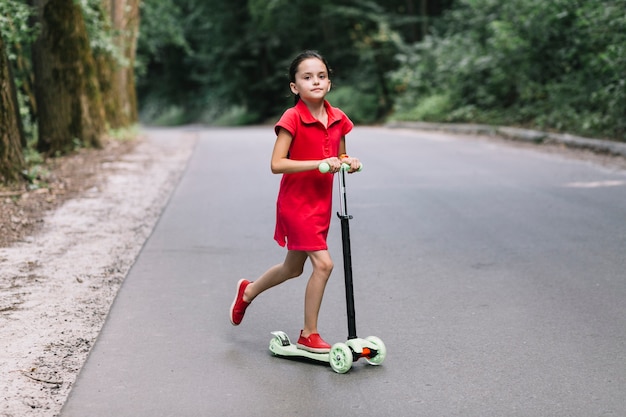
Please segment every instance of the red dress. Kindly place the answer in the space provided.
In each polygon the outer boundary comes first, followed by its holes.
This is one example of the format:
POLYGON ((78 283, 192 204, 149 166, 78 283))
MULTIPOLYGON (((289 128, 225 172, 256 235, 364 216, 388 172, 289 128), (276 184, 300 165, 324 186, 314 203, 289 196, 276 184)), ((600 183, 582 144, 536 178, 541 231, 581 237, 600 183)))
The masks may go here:
MULTIPOLYGON (((288 250, 308 251, 327 250, 326 241, 331 218, 333 187, 333 175, 321 173, 317 170, 303 172, 284 174, 281 181, 277 202, 276 228, 274 238, 281 247, 287 245, 288 250)), ((300 100, 295 106, 287 110, 275 126, 276 135, 281 127, 285 129, 293 136, 288 157, 293 160, 319 160, 338 155, 341 138, 352 130, 353 124, 347 116, 340 109, 332 107, 326 100, 324 104, 328 117, 328 128, 313 117, 304 102, 300 100)))

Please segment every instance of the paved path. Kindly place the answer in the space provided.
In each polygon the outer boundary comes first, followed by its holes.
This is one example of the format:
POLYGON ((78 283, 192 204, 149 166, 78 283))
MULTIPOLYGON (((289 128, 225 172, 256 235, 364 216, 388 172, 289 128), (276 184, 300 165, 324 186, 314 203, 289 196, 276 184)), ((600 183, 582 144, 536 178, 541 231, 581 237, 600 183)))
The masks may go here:
MULTIPOLYGON (((348 187, 356 297, 357 327, 360 336, 377 335, 387 344, 388 356, 383 366, 373 367, 360 360, 347 375, 335 374, 329 367, 273 358, 267 348, 273 330, 284 330, 295 338, 300 328, 304 279, 292 281, 257 298, 241 327, 231 327, 227 314, 238 278, 254 278, 283 257, 285 252, 272 242, 275 200, 279 177, 269 173, 269 157, 273 143, 271 128, 204 129, 186 172, 155 229, 123 285, 100 336, 62 412, 62 417, 261 416, 581 416, 626 416, 626 173, 495 142, 445 134, 358 127, 349 137, 349 152, 362 158, 366 170, 349 177, 348 187)), ((345 340, 346 328, 338 225, 335 219, 329 240, 337 265, 325 297, 319 326, 330 342, 345 340)))

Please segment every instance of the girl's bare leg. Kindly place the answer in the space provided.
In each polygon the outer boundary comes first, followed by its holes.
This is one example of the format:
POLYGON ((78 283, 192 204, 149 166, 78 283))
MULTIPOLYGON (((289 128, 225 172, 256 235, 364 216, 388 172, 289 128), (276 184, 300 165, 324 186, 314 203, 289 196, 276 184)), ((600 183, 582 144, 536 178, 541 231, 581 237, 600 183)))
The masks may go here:
POLYGON ((326 285, 332 271, 334 265, 329 253, 326 249, 321 251, 307 252, 312 263, 313 271, 307 285, 305 295, 304 328, 302 332, 302 337, 307 337, 313 333, 318 333, 317 325, 319 313, 326 285))
POLYGON ((289 279, 297 277, 301 275, 308 255, 306 252, 289 250, 283 263, 275 265, 268 270, 256 280, 248 285, 245 290, 243 297, 243 301, 250 302, 260 294, 266 290, 280 284, 289 279))

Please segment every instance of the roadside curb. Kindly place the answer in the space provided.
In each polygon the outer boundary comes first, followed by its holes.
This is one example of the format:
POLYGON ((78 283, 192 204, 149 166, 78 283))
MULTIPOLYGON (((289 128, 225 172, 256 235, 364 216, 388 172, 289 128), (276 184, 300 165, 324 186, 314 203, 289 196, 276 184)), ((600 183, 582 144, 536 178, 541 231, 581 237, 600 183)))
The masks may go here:
POLYGON ((509 127, 472 124, 446 124, 422 122, 389 122, 384 125, 390 128, 404 128, 470 134, 478 134, 498 136, 508 139, 539 144, 546 143, 557 143, 571 148, 584 149, 590 150, 594 152, 626 157, 626 143, 581 137, 568 134, 564 134, 552 133, 527 129, 509 127))

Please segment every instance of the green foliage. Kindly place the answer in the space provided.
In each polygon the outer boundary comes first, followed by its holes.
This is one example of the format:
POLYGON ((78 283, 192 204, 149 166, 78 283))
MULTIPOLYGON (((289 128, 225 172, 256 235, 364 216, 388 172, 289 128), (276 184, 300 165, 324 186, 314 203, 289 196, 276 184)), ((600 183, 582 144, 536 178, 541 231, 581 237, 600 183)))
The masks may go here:
POLYGON ((523 125, 626 140, 626 13, 626 0, 606 0, 594 1, 558 0, 547 2, 540 0, 512 0, 505 2, 493 0, 459 0, 443 20, 439 30, 418 45, 406 45, 399 57, 402 66, 392 74, 395 89, 399 94, 395 102, 397 112, 401 117, 423 106, 434 96, 448 96, 451 107, 448 112, 436 118, 441 121, 461 120, 471 122, 523 125))
POLYGON ((375 123, 379 104, 379 100, 378 95, 373 92, 365 92, 356 87, 350 86, 346 86, 333 89, 329 94, 328 99, 334 107, 338 107, 345 112, 354 123, 365 124, 375 123))
POLYGON ((28 183, 28 189, 33 190, 42 188, 46 188, 48 185, 48 179, 50 172, 45 168, 41 165, 33 165, 26 169, 22 173, 23 177, 28 183))
POLYGON ((178 126, 187 123, 188 121, 185 117, 183 108, 177 105, 160 102, 155 100, 151 100, 144 106, 140 115, 141 119, 149 120, 151 124, 158 126, 178 126))
POLYGON ((127 62, 119 48, 115 43, 116 32, 112 28, 110 18, 103 8, 101 0, 75 0, 81 7, 89 38, 91 48, 94 54, 105 54, 113 57, 116 61, 122 65, 127 65, 127 62))
POLYGON ((407 24, 408 18, 399 18, 379 4, 404 4, 404 1, 380 2, 361 0, 234 0, 227 2, 220 0, 145 0, 142 4, 142 15, 138 54, 141 65, 138 82, 142 121, 152 121, 173 106, 183 109, 177 122, 187 123, 200 120, 211 123, 233 120, 237 122, 264 122, 281 114, 292 102, 288 85, 287 70, 290 62, 297 53, 305 49, 316 49, 326 56, 334 70, 333 83, 337 86, 349 86, 368 98, 364 101, 351 103, 354 108, 364 103, 357 118, 370 121, 379 119, 392 107, 386 73, 397 66, 394 56, 397 52, 397 27, 407 24), (245 109, 247 117, 235 116, 245 109))
POLYGON ((14 0, 2 0, 0 3, 0 31, 8 50, 8 55, 10 60, 16 59, 16 52, 12 45, 31 42, 37 35, 39 27, 30 24, 29 20, 33 12, 32 8, 23 2, 14 0))
POLYGON ((409 121, 418 120, 430 122, 446 120, 449 115, 453 108, 449 97, 442 94, 435 94, 419 100, 416 106, 407 109, 403 112, 398 112, 391 118, 395 120, 409 121))
POLYGON ((16 89, 18 111, 21 118, 21 124, 24 134, 27 139, 35 138, 37 134, 37 127, 31 112, 32 105, 30 97, 22 92, 25 81, 30 75, 25 67, 29 67, 30 55, 30 45, 39 34, 39 25, 33 25, 31 21, 34 10, 23 1, 3 0, 0 3, 0 31, 4 40, 7 55, 12 67, 16 89))
POLYGON ((193 54, 186 39, 186 34, 185 27, 186 21, 180 6, 173 0, 145 0, 140 3, 141 25, 141 35, 138 41, 138 48, 139 52, 137 62, 137 71, 140 76, 145 75, 150 60, 159 63, 168 60, 167 51, 174 49, 178 49, 187 54, 193 54))
POLYGON ((209 118, 207 122, 217 126, 240 126, 252 123, 258 120, 258 115, 244 107, 238 106, 232 106, 219 114, 209 118))
POLYGON ((34 148, 34 143, 31 143, 32 146, 28 146, 24 151, 24 156, 26 164, 26 168, 22 172, 22 176, 28 183, 28 188, 31 190, 47 187, 47 179, 50 173, 48 169, 45 166, 45 161, 41 153, 37 152, 34 148))
POLYGON ((138 126, 133 124, 132 126, 124 127, 116 129, 109 129, 108 135, 115 140, 122 142, 126 142, 134 140, 139 135, 138 126))

